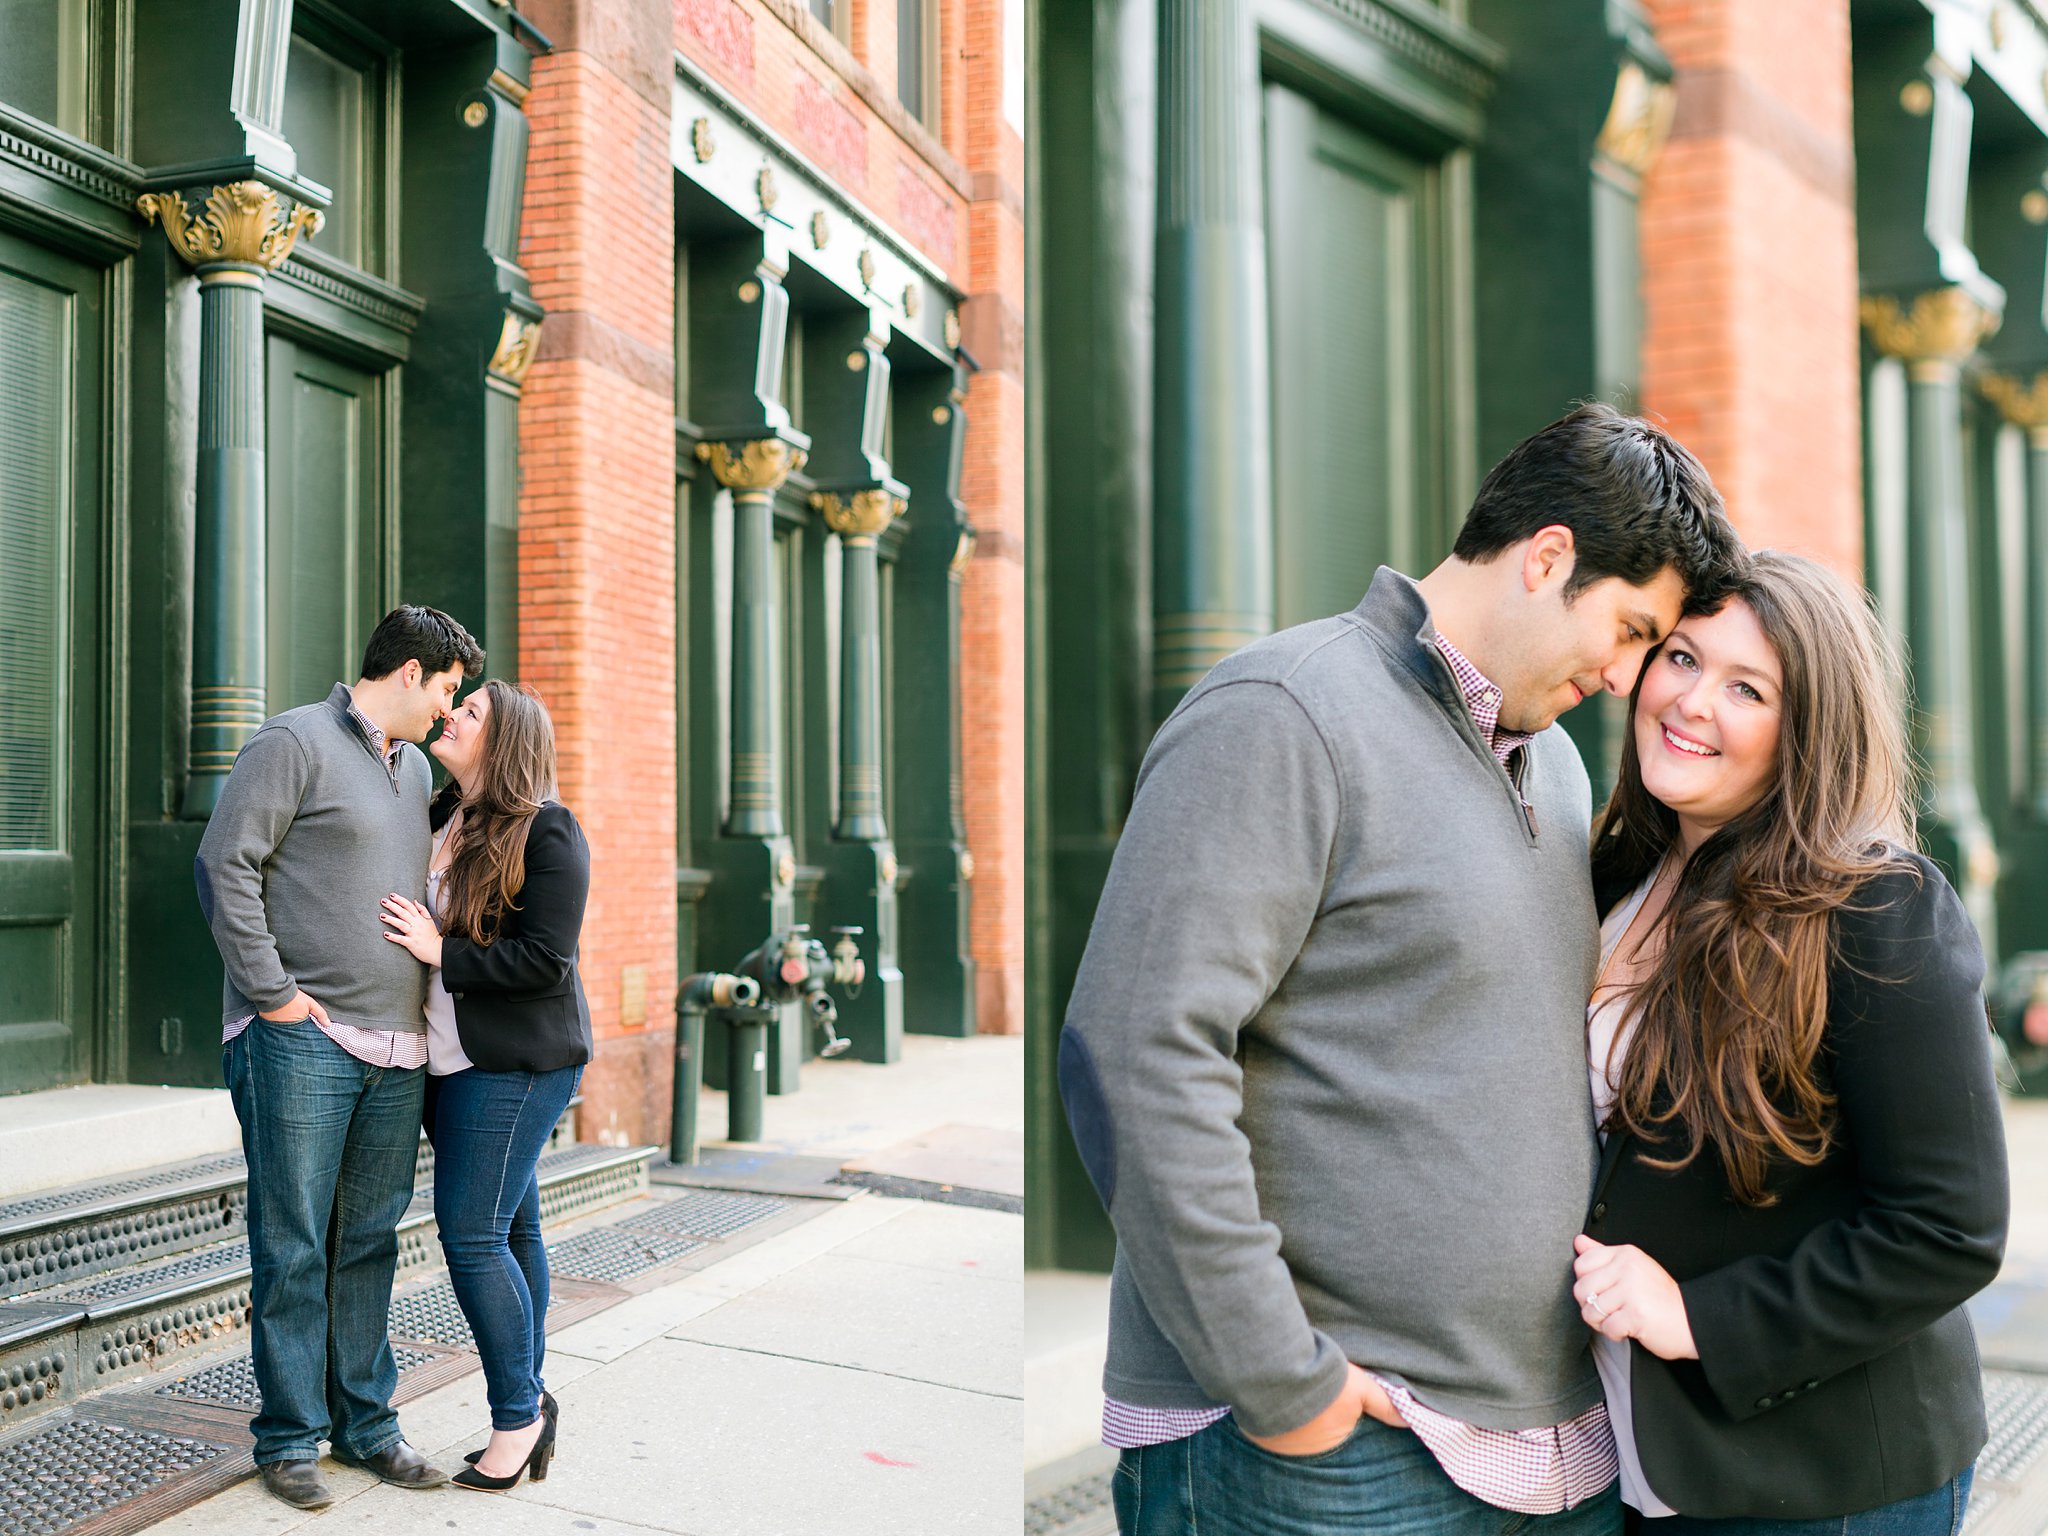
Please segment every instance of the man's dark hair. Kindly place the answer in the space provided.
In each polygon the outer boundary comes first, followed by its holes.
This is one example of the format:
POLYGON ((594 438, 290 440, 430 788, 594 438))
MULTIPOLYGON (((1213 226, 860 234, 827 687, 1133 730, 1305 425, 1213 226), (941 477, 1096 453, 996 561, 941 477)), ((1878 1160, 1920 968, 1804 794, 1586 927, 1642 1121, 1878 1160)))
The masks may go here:
POLYGON ((1595 582, 1614 576, 1640 587, 1668 566, 1676 570, 1687 590, 1687 614, 1715 612, 1747 567, 1748 558, 1705 469, 1691 453, 1658 426, 1599 402, 1588 402, 1522 441, 1493 468, 1481 485, 1452 552, 1462 561, 1482 563, 1547 526, 1561 525, 1573 531, 1576 563, 1563 593, 1567 603, 1595 582))
POLYGON ((396 673, 408 660, 419 659, 425 676, 437 675, 459 665, 465 676, 476 676, 485 660, 484 651, 460 623, 440 610, 418 605, 403 605, 389 612, 378 624, 367 643, 360 676, 373 681, 396 673))

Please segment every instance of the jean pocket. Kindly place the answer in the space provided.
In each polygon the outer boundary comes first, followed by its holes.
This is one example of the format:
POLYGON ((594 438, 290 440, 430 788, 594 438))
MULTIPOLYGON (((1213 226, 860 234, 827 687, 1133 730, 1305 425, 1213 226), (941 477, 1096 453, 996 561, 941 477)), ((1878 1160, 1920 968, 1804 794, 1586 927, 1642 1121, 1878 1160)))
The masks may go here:
POLYGON ((1362 1414, 1358 1421, 1341 1441, 1325 1450, 1305 1455, 1297 1455, 1275 1452, 1257 1444, 1236 1425, 1234 1416, 1221 1421, 1230 1435, 1258 1456, 1283 1466, 1312 1467, 1332 1462, 1354 1447, 1378 1421, 1362 1414))
POLYGON ((257 1016, 259 1021, 272 1027, 289 1029, 303 1026, 312 1021, 312 1015, 309 1013, 296 1019, 280 1020, 273 1020, 261 1015, 257 1016))

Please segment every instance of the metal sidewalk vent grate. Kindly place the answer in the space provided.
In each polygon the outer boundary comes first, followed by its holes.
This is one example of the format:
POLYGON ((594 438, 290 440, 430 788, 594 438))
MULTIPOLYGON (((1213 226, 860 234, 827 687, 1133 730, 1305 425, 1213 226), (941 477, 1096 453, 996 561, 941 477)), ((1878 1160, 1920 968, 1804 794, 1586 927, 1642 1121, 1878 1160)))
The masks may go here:
POLYGON ((1106 1536, 1115 1530, 1111 1488, 1112 1473, 1101 1473, 1083 1479, 1025 1504, 1024 1536, 1106 1536))
MULTIPOLYGON (((390 1307, 388 1330, 393 1339, 405 1339, 463 1347, 473 1347, 474 1338, 449 1282, 443 1281, 393 1297, 390 1307)), ((550 1311, 561 1303, 561 1297, 550 1295, 550 1311)))
POLYGON ((2008 1483, 2018 1482, 2023 1474, 2048 1448, 2048 1377, 1994 1370, 1985 1372, 1983 1378, 1990 1432, 1989 1442, 1976 1464, 1978 1481, 1993 1479, 2008 1483))
POLYGON ((690 1193, 613 1224, 620 1229, 707 1238, 723 1237, 776 1215, 788 1206, 784 1200, 760 1196, 719 1193, 690 1193))
POLYGON ((547 1248, 551 1272, 591 1280, 614 1280, 626 1278, 659 1267, 707 1245, 703 1240, 649 1233, 623 1231, 616 1228, 599 1228, 575 1236, 547 1248))
POLYGON ((41 1231, 12 1240, 0 1240, 0 1294, 13 1295, 62 1283, 70 1270, 79 1274, 137 1260, 154 1248, 230 1235, 244 1226, 245 1195, 240 1189, 207 1194, 150 1209, 123 1213, 81 1225, 41 1231))
POLYGON ((208 1278, 217 1274, 224 1278, 249 1268, 249 1243, 245 1237, 217 1248, 207 1249, 137 1270, 116 1272, 69 1287, 60 1293, 64 1300, 115 1300, 155 1290, 171 1284, 208 1278))
POLYGON ((226 1446, 152 1430, 72 1417, 0 1448, 0 1536, 51 1536, 229 1453, 226 1446))
MULTIPOLYGON (((255 1412, 261 1408, 261 1395, 256 1380, 251 1356, 244 1354, 157 1388, 155 1395, 179 1399, 223 1404, 255 1412)), ((399 1376, 422 1366, 434 1363, 442 1357, 400 1344, 393 1344, 399 1376)))
POLYGON ((0 1203, 0 1227, 30 1217, 49 1215, 67 1210, 99 1205, 112 1197, 136 1194, 222 1174, 242 1172, 244 1161, 241 1153, 236 1152, 150 1173, 94 1183, 72 1189, 0 1203))

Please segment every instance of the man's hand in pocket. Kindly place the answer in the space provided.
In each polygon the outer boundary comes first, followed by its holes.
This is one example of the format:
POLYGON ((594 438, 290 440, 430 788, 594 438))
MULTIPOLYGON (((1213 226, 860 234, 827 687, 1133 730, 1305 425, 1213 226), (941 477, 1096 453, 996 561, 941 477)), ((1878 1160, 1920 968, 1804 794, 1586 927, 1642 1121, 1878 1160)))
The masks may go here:
POLYGON ((1270 1452, 1284 1456, 1314 1456, 1334 1448, 1354 1432, 1361 1417, 1369 1417, 1395 1427, 1407 1426, 1383 1388, 1371 1375, 1356 1364, 1347 1362, 1347 1378, 1333 1404, 1306 1423, 1280 1435, 1263 1437, 1246 1435, 1253 1443, 1270 1452))
POLYGON ((325 1027, 331 1023, 328 1013, 320 1003, 300 989, 279 1009, 263 1012, 260 1017, 274 1022, 293 1023, 302 1021, 310 1017, 325 1027))

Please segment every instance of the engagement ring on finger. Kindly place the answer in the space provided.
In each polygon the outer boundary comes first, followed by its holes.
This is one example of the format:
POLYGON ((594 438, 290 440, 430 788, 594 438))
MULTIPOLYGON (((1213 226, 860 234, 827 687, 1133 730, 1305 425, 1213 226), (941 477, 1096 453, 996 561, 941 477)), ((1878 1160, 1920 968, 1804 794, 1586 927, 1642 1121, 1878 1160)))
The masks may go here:
POLYGON ((1600 1305, 1598 1292, 1593 1292, 1588 1294, 1587 1305, 1595 1311, 1597 1317, 1604 1319, 1608 1310, 1600 1305))

